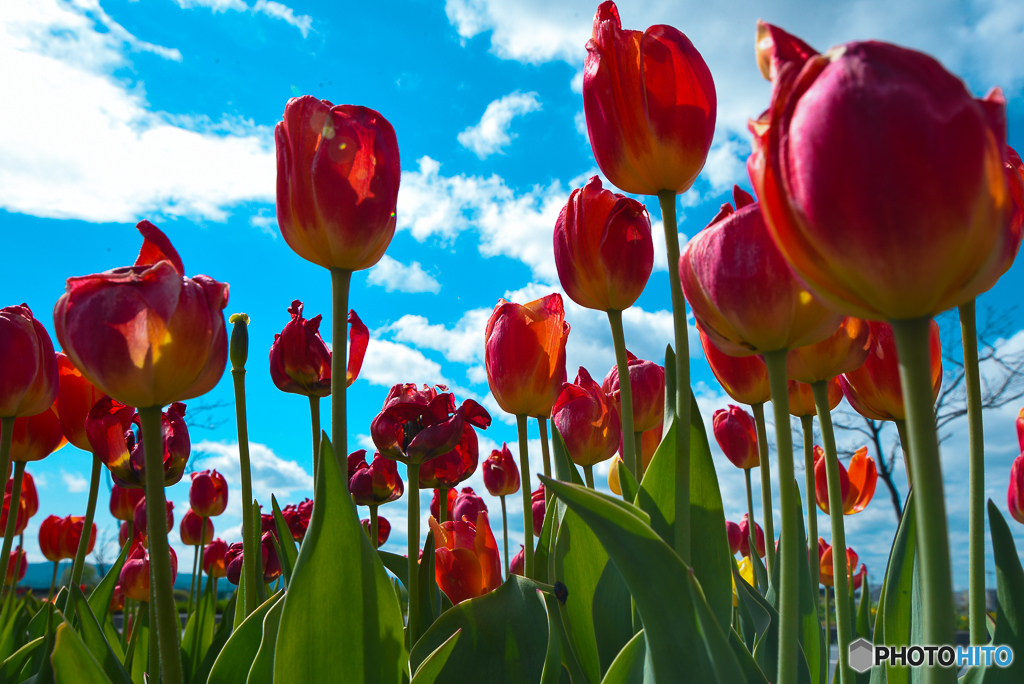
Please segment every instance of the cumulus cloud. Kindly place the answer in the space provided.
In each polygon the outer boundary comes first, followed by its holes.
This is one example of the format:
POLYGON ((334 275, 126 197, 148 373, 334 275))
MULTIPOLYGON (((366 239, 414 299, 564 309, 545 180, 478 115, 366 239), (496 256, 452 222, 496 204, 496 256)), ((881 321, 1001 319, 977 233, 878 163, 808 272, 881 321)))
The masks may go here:
POLYGON ((367 280, 368 284, 382 286, 389 292, 397 291, 408 293, 418 293, 425 292, 438 293, 441 288, 440 283, 423 269, 420 263, 415 261, 408 265, 403 264, 385 254, 380 261, 369 271, 367 280))
POLYGON ((496 153, 500 153, 504 147, 508 146, 516 135, 509 130, 513 118, 542 109, 536 92, 523 93, 516 91, 489 103, 480 121, 475 125, 469 127, 457 135, 458 142, 476 154, 481 159, 496 153))
POLYGON ((89 486, 89 482, 81 473, 75 472, 67 472, 62 469, 61 476, 68 493, 79 493, 87 491, 89 486))
POLYGON ((251 8, 242 0, 175 0, 182 9, 189 9, 199 7, 208 8, 215 13, 223 13, 228 11, 251 12, 255 14, 262 14, 268 17, 281 20, 299 30, 305 39, 312 27, 312 17, 305 15, 296 15, 293 9, 281 3, 270 0, 258 0, 251 8))
MULTIPOLYGON (((312 476, 296 461, 279 456, 268 446, 255 442, 249 442, 250 464, 254 496, 265 504, 269 502, 271 494, 276 494, 279 498, 290 495, 293 491, 312 491, 313 483, 312 476)), ((239 457, 238 442, 203 440, 193 445, 193 452, 202 455, 202 465, 204 469, 209 468, 215 469, 222 473, 230 485, 240 485, 238 467, 239 457)))

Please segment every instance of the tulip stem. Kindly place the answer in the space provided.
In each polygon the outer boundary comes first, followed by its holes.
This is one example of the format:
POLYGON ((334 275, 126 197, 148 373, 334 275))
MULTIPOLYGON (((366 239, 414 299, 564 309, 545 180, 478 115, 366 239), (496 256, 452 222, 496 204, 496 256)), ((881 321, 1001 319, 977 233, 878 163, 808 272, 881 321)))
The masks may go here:
POLYGON ((506 504, 506 499, 505 495, 500 496, 502 514, 503 534, 504 558, 505 578, 509 578, 509 563, 508 540, 508 530, 506 504))
POLYGON ((527 415, 517 415, 518 439, 519 444, 521 479, 521 485, 523 500, 524 534, 525 547, 524 562, 524 576, 532 579, 534 566, 533 527, 532 501, 530 487, 530 468, 528 450, 527 415))
POLYGON ((985 462, 981 389, 980 384, 975 299, 959 307, 962 334, 966 403, 969 432, 969 619, 970 641, 971 645, 985 645, 988 641, 985 605, 985 495, 984 470, 985 462))
POLYGON ((584 465, 583 467, 585 476, 586 486, 591 489, 595 489, 593 474, 593 465, 584 465))
MULTIPOLYGON (((537 419, 540 433, 544 472, 546 477, 551 477, 551 471, 549 447, 549 442, 547 424, 547 418, 538 417, 537 419)), ((545 489, 545 504, 548 505, 554 493, 545 489)))
MULTIPOLYGON (((803 437, 807 509, 807 540, 810 556, 814 557, 817 551, 817 541, 818 537, 814 455, 813 444, 813 416, 808 415, 801 417, 803 437)), ((810 563, 811 587, 817 587, 819 582, 819 569, 817 563, 810 563)), ((817 615, 819 598, 815 592, 813 598, 815 615, 817 615)))
POLYGON ((19 534, 19 542, 15 552, 15 559, 11 584, 3 610, 3 614, 7 620, 13 609, 13 605, 16 599, 16 589, 18 582, 24 546, 23 542, 24 538, 24 534, 19 534))
POLYGON ((825 584, 824 589, 825 606, 824 613, 825 640, 826 642, 826 658, 825 662, 831 664, 831 647, 832 643, 831 628, 830 603, 830 592, 829 587, 825 584))
POLYGON ((54 592, 55 588, 59 565, 59 561, 53 561, 53 570, 50 588, 48 596, 47 602, 52 602, 54 592))
MULTIPOLYGON (((252 510, 252 492, 245 391, 245 368, 232 368, 232 376, 234 388, 242 494, 242 521, 243 565, 247 579, 257 577, 256 557, 257 551, 254 541, 254 528, 256 524, 252 510)), ((258 606, 256 581, 247 581, 244 586, 243 605, 245 616, 251 614, 258 606)))
POLYGON ((442 526, 447 521, 448 503, 448 496, 449 488, 441 487, 438 490, 439 514, 439 522, 442 526))
POLYGON ((769 451, 763 403, 750 405, 754 414, 758 441, 759 462, 762 505, 762 525, 764 534, 769 543, 766 543, 766 568, 770 586, 775 561, 774 530, 769 451))
POLYGON ((97 500, 102 467, 102 462, 99 457, 93 454, 89 493, 82 531, 72 568, 71 579, 71 585, 80 585, 91 536, 97 500))
POLYGON ((635 442, 627 438, 634 433, 633 407, 630 377, 628 367, 628 360, 622 324, 622 312, 617 310, 608 310, 607 314, 611 328, 619 381, 621 430, 623 455, 622 462, 638 482, 640 478, 635 446, 635 442))
MULTIPOLYGON (((0 575, 6 581, 13 541, 16 534, 17 519, 19 516, 23 476, 26 464, 24 461, 16 461, 14 465, 12 487, 8 509, 8 514, 3 543, 0 553, 0 560, 3 566, 3 571, 0 575)), ((6 429, 4 435, 9 435, 12 430, 6 429)))
POLYGON ((196 573, 198 565, 200 544, 196 544, 194 550, 194 558, 191 576, 191 580, 189 596, 186 612, 187 617, 192 614, 194 605, 193 598, 196 588, 196 573))
POLYGON ((370 519, 370 540, 373 547, 375 549, 379 547, 378 538, 379 522, 378 524, 378 505, 369 505, 370 519))
POLYGON ((419 463, 407 463, 408 495, 408 576, 408 642, 407 646, 411 649, 418 639, 419 619, 419 583, 418 579, 419 561, 419 524, 420 520, 419 499, 419 463))
MULTIPOLYGON (((952 587, 949 545, 942 473, 934 415, 930 350, 930 317, 891 321, 896 343, 910 445, 909 458, 914 476, 914 500, 917 542, 917 560, 920 573, 923 634, 922 643, 937 645, 950 645, 954 643, 952 587)), ((934 666, 924 668, 923 684, 957 681, 956 670, 934 666)))
MULTIPOLYGON (((2 472, 6 473, 10 462, 10 453, 16 417, 2 417, 0 421, 0 461, 2 472)), ((5 549, 2 562, 4 570, 2 577, 6 578, 6 573, 11 545, 9 541, 13 539, 13 535, 16 524, 17 514, 19 504, 8 506, 8 519, 5 532, 3 549, 5 549), (14 517, 9 514, 11 510, 15 511, 14 517)), ((12 490, 11 503, 15 504, 16 498, 12 490)), ((17 480, 17 487, 20 497, 20 479, 17 480)))
MULTIPOLYGON (((799 526, 798 518, 800 509, 795 481, 787 381, 787 350, 783 349, 763 354, 768 373, 775 421, 781 513, 781 538, 787 541, 782 546, 779 595, 779 636, 777 684, 795 684, 797 675, 797 634, 799 623, 799 581, 798 566, 800 561, 799 526)), ((767 549, 774 545, 774 539, 766 539, 767 549)))
POLYGON ((173 581, 167 536, 166 505, 164 485, 162 417, 160 406, 137 409, 141 423, 145 462, 146 506, 152 592, 155 600, 153 607, 156 612, 157 632, 155 636, 159 643, 159 654, 163 684, 182 684, 179 644, 180 622, 173 596, 173 581))
POLYGON ((314 489, 318 470, 320 431, 320 398, 312 395, 309 397, 312 432, 313 461, 314 489))
MULTIPOLYGON (((675 445, 676 468, 675 473, 675 550, 683 561, 690 563, 690 451, 689 428, 691 420, 690 377, 686 308, 680 280, 678 266, 680 253, 676 214, 676 196, 674 191, 662 190, 658 195, 663 219, 673 314, 675 351, 677 437, 675 445)), ((765 531, 769 531, 771 526, 766 526, 765 531)))
POLYGON ((901 450, 903 454, 906 474, 909 489, 913 484, 910 460, 910 444, 908 434, 906 430, 906 420, 894 420, 896 426, 901 445, 901 450))
MULTIPOLYGON (((331 437, 334 447, 335 457, 342 473, 347 472, 347 415, 346 411, 347 373, 347 341, 348 337, 347 322, 349 293, 352 271, 331 268, 333 300, 332 329, 331 384, 331 437)), ((418 481, 411 481, 411 488, 418 487, 418 481)), ((410 582, 414 581, 410 576, 410 582)))
MULTIPOLYGON (((758 553, 756 541, 756 526, 754 514, 751 479, 751 468, 744 469, 746 488, 748 515, 749 549, 753 549, 752 553, 758 553)), ((758 581, 757 574, 753 572, 753 561, 751 561, 751 572, 753 580, 753 587, 758 590, 758 581)))
POLYGON ((845 540, 844 505, 840 483, 839 466, 830 411, 827 382, 819 381, 811 385, 822 435, 823 447, 827 479, 834 585, 836 598, 835 607, 837 627, 840 684, 853 684, 853 675, 849 665, 849 644, 851 639, 850 590, 847 551, 845 540))

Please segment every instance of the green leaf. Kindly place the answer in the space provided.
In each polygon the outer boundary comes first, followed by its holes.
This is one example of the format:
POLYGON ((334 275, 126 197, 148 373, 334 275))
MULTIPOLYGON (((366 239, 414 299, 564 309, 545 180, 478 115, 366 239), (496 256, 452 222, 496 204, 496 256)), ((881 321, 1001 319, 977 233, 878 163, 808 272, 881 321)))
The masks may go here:
POLYGON ((93 657, 89 650, 68 623, 63 622, 57 628, 54 648, 50 659, 57 684, 111 684, 111 680, 106 675, 101 667, 93 657))
POLYGON ((24 601, 17 601, 9 612, 5 626, 0 634, 0 659, 5 659, 11 655, 23 645, 25 632, 31 619, 24 605, 24 601))
MULTIPOLYGON (((799 571, 799 641, 810 674, 812 684, 826 684, 828 662, 825 653, 826 645, 819 615, 817 611, 814 593, 818 587, 812 587, 809 567, 810 557, 806 551, 809 547, 807 543, 806 533, 803 521, 802 497, 798 495, 795 499, 795 514, 798 524, 798 542, 803 552, 797 554, 801 561, 798 565, 799 571)), ((794 481, 793 485, 799 495, 799 488, 794 481)), ((780 534, 780 549, 783 542, 780 534)))
POLYGON ((548 621, 548 642, 540 684, 558 684, 562 673, 562 657, 557 627, 555 623, 558 619, 558 598, 537 589, 537 597, 544 608, 548 621))
MULTIPOLYGON (((88 604, 98 623, 103 626, 107 619, 109 608, 116 586, 119 582, 120 572, 126 560, 131 544, 127 542, 122 548, 116 560, 100 582, 91 592, 88 599, 88 604)), ((120 644, 114 649, 116 654, 120 651, 120 644)))
POLYGON ((261 642, 248 674, 247 684, 268 684, 274 681, 274 658, 276 641, 278 636, 280 620, 283 608, 283 601, 277 601, 269 610, 263 620, 261 642))
POLYGON ((11 682, 18 681, 18 676, 32 656, 44 647, 45 637, 42 636, 30 641, 9 657, 0 664, 0 682, 11 682))
MULTIPOLYGON (((256 583, 256 589, 257 601, 261 604, 267 601, 269 597, 266 585, 263 580, 263 576, 262 553, 257 553, 256 567, 259 574, 256 583)), ((260 551, 262 542, 262 528, 261 524, 254 524, 252 532, 254 538, 252 548, 260 551)), ((255 499, 252 504, 252 520, 259 522, 261 519, 261 507, 255 499)))
POLYGON ((272 494, 272 501, 273 513, 277 530, 280 549, 281 549, 280 558, 282 570, 285 580, 285 587, 290 580, 292 571, 296 562, 298 553, 295 540, 284 518, 275 496, 272 494))
POLYGON ((404 628, 401 609, 390 579, 376 551, 364 531, 328 437, 323 432, 320 444, 320 461, 311 520, 296 562, 284 603, 275 655, 275 682, 304 682, 351 681, 367 684, 401 682, 405 661, 404 628))
POLYGON ((46 634, 43 647, 35 653, 39 659, 38 663, 33 657, 32 667, 38 672, 35 676, 34 684, 50 684, 55 682, 53 665, 51 659, 54 648, 56 630, 55 623, 64 625, 64 618, 60 610, 52 604, 46 604, 46 634))
POLYGON ((543 583, 552 583, 554 579, 549 577, 550 555, 551 541, 555 525, 554 521, 558 514, 557 507, 553 505, 548 505, 545 510, 545 514, 540 535, 538 537, 534 557, 534 575, 531 579, 543 583))
MULTIPOLYGON (((875 643, 890 645, 908 645, 921 642, 913 641, 917 631, 912 623, 920 621, 920 612, 914 610, 916 575, 915 561, 916 551, 915 509, 913 505, 913 489, 907 497, 901 521, 891 550, 876 618, 875 643), (879 633, 879 621, 881 621, 881 633, 879 633)), ((872 669, 872 681, 894 684, 908 684, 911 680, 909 668, 887 666, 872 669)))
MULTIPOLYGON (((703 644, 687 578, 690 569, 648 524, 632 512, 638 509, 606 495, 578 486, 542 478, 545 484, 585 522, 600 540, 631 592, 644 625, 653 674, 667 680, 684 672, 695 681, 713 681, 713 668, 703 644)), ((568 601, 574 600, 570 586, 568 601)))
POLYGON ((143 684, 145 675, 148 669, 149 649, 149 636, 148 603, 141 603, 133 626, 128 644, 125 660, 125 667, 130 672, 132 680, 135 684, 143 684))
MULTIPOLYGON (((667 345, 665 353, 665 362, 664 366, 665 376, 665 401, 664 416, 676 416, 676 355, 671 345, 667 345)), ((663 423, 663 438, 667 433, 669 427, 668 423, 663 423)))
POLYGON ((856 623, 856 636, 860 638, 864 638, 870 641, 872 636, 871 634, 870 615, 870 588, 868 580, 868 576, 865 572, 862 583, 860 599, 858 607, 856 623))
POLYGON ((385 568, 399 579, 403 586, 408 587, 408 559, 400 555, 384 551, 378 550, 379 555, 385 568))
POLYGON ((183 669, 189 678, 195 681, 195 676, 213 640, 215 628, 216 597, 213 592, 213 578, 208 578, 205 588, 192 614, 188 619, 181 643, 183 669))
POLYGON ((750 558, 755 578, 757 582, 757 588, 764 597, 768 591, 769 579, 767 570, 760 556, 754 553, 750 558))
POLYGON ((236 631, 247 616, 245 612, 246 580, 245 564, 243 563, 236 591, 232 631, 236 631))
POLYGON ((541 677, 548 640, 545 611, 537 601, 535 593, 541 586, 529 579, 514 574, 495 590, 483 596, 464 601, 442 614, 413 647, 409 660, 412 670, 417 670, 433 652, 458 631, 463 632, 441 670, 438 681, 449 682, 457 681, 517 684, 521 682, 537 682, 541 677))
POLYGON ((458 630, 444 642, 424 660, 414 674, 411 684, 435 684, 447 660, 455 646, 461 634, 461 630, 458 630))
POLYGON ((556 426, 553 421, 551 425, 552 435, 551 441, 553 458, 553 467, 556 479, 566 482, 580 485, 584 485, 584 481, 576 467, 569 457, 567 448, 556 426))
POLYGON ((712 613, 703 593, 702 588, 694 573, 689 573, 688 577, 692 596, 704 642, 718 678, 718 682, 727 682, 731 684, 747 684, 747 680, 733 652, 728 639, 712 613))
POLYGON ((729 639, 729 644, 748 684, 769 684, 766 676, 758 666, 752 655, 747 649, 741 638, 735 630, 730 630, 729 639))
POLYGON ((983 679, 983 684, 1014 684, 1024 681, 1024 573, 1011 532, 1002 514, 993 502, 988 500, 988 514, 996 568, 998 603, 995 634, 993 638, 993 645, 1004 645, 1012 648, 1015 656, 1009 667, 986 667, 983 679))
POLYGON ((74 602, 74 606, 79 618, 79 627, 82 633, 82 640, 95 660, 99 664, 109 680, 115 684, 131 684, 131 678, 108 643, 101 627, 93 613, 84 594, 78 586, 70 585, 71 597, 74 602))
MULTIPOLYGON (((632 473, 621 463, 617 470, 622 498, 625 501, 635 502, 639 491, 639 484, 632 473)), ((642 458, 642 455, 638 455, 637 458, 642 458)))
MULTIPOLYGON (((209 647, 193 678, 194 684, 206 684, 213 666, 216 660, 232 633, 233 627, 233 621, 228 617, 233 616, 239 593, 235 592, 229 600, 213 638, 212 642, 209 647)), ((214 596, 216 597, 216 582, 214 582, 214 596)))
POLYGON ((616 656, 600 684, 645 684, 645 669, 646 645, 644 630, 639 630, 616 656))
MULTIPOLYGON (((231 635, 218 656, 210 672, 207 684, 245 684, 253 662, 261 646, 264 618, 274 605, 284 600, 280 591, 254 610, 231 635)), ((329 681, 327 680, 296 680, 289 681, 329 681)), ((316 614, 311 611, 310 616, 316 614)))

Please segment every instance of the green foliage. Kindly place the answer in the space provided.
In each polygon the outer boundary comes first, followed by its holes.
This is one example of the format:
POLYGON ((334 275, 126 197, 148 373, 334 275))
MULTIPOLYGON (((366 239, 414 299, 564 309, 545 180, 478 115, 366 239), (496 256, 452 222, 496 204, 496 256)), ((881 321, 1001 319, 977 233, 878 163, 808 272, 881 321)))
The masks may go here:
POLYGON ((298 554, 295 540, 284 518, 275 496, 272 495, 272 505, 277 533, 279 557, 286 586, 290 579, 298 554))
POLYGON ((118 656, 112 649, 84 594, 78 586, 70 585, 71 599, 79 618, 79 626, 83 643, 110 681, 114 684, 131 684, 131 679, 118 656))
POLYGON ((57 684, 112 684, 89 650, 68 623, 64 622, 57 627, 55 643, 51 657, 53 671, 57 684))
POLYGON ((246 618, 232 634, 220 652, 210 672, 207 684, 246 684, 252 664, 261 646, 263 631, 263 621, 267 614, 277 603, 282 602, 283 598, 279 592, 262 604, 246 618))
POLYGON ((182 664, 186 677, 193 681, 213 640, 216 627, 215 621, 216 599, 213 589, 213 580, 208 578, 206 586, 192 614, 188 619, 181 642, 182 664))

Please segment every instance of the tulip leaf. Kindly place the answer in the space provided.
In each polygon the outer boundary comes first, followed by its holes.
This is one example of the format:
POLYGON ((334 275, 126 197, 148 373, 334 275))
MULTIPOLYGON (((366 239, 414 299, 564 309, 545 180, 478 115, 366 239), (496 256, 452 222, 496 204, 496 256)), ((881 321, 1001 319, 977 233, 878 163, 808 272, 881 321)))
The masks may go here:
MULTIPOLYGON (((665 404, 663 416, 675 416, 677 412, 676 409, 676 356, 671 344, 666 346, 664 367, 665 383, 665 404)), ((663 438, 666 436, 670 426, 668 421, 663 421, 663 438)))
POLYGON ((289 527, 284 518, 275 496, 272 494, 272 504, 280 550, 279 558, 286 587, 290 579, 298 553, 296 543, 289 527))
POLYGON ((558 530, 555 549, 555 579, 565 584, 571 597, 560 610, 562 621, 574 653, 589 682, 598 682, 621 650, 633 638, 631 600, 629 591, 619 572, 595 534, 575 512, 567 511, 558 530))
POLYGON ((366 684, 401 682, 405 661, 404 630, 401 608, 390 579, 373 545, 364 531, 326 433, 322 433, 312 517, 295 565, 284 602, 274 660, 275 682, 297 682, 357 681, 366 684), (344 649, 337 648, 338 643, 346 644, 344 649))
POLYGON ((559 618, 558 599, 540 590, 536 590, 537 597, 544 609, 548 622, 548 642, 540 684, 558 684, 562 674, 562 657, 558 629, 555 623, 559 618))
POLYGON ((13 604, 5 626, 0 636, 0 659, 5 659, 23 645, 25 632, 31 619, 24 605, 24 599, 13 604))
POLYGON ((255 610, 235 629, 219 654, 209 674, 208 684, 246 684, 249 672, 261 645, 264 618, 274 605, 284 600, 279 591, 255 610))
POLYGON ((865 573, 862 581, 860 598, 857 611, 855 635, 860 638, 864 638, 870 641, 872 636, 871 634, 870 615, 870 589, 867 572, 865 573))
POLYGON ((235 594, 235 601, 233 619, 232 632, 238 629, 241 624, 247 616, 245 611, 246 589, 246 578, 245 565, 243 561, 239 577, 239 582, 235 594))
POLYGON ((616 656, 600 684, 645 684, 645 662, 647 651, 644 630, 639 630, 616 656))
POLYGON ((213 592, 213 579, 208 577, 205 589, 187 622, 181 642, 182 660, 183 668, 193 681, 207 652, 211 645, 216 627, 215 619, 216 605, 216 597, 213 592))
POLYGON ((569 457, 567 448, 561 435, 553 421, 551 425, 552 433, 552 437, 551 441, 553 458, 553 466, 556 479, 574 484, 583 485, 584 481, 580 475, 578 470, 569 457))
POLYGON ((131 684, 131 678, 108 643, 101 627, 91 610, 85 596, 79 586, 71 584, 70 589, 75 609, 78 614, 82 640, 84 644, 110 680, 115 684, 131 684))
POLYGON ((378 553, 385 568, 394 575, 396 576, 403 586, 407 587, 408 583, 408 558, 389 552, 378 550, 378 553))
POLYGON ((443 600, 436 581, 434 562, 435 558, 435 551, 433 531, 428 529, 423 547, 421 560, 417 568, 420 604, 419 609, 419 623, 420 635, 432 624, 436 616, 443 612, 443 604, 438 603, 443 600))
POLYGON ((126 669, 130 672, 132 680, 135 684, 143 684, 145 674, 148 669, 149 647, 149 639, 150 635, 148 613, 149 608, 148 603, 141 603, 131 633, 124 662, 126 669))
MULTIPOLYGON (((694 681, 712 681, 715 675, 701 636, 696 612, 687 578, 690 569, 651 527, 648 522, 630 512, 639 510, 613 498, 586 488, 542 478, 546 486, 590 527, 602 544, 630 590, 643 623, 654 676, 669 679, 684 671, 694 681)), ((571 588, 568 601, 573 600, 571 588)))
MULTIPOLYGON (((812 684, 827 684, 826 675, 828 664, 825 654, 826 647, 820 618, 816 609, 816 604, 811 583, 809 563, 810 558, 806 551, 808 547, 804 523, 802 504, 803 499, 798 494, 795 498, 798 539, 801 551, 798 553, 799 593, 798 597, 800 621, 798 630, 799 642, 810 673, 812 684)), ((795 481, 792 486, 799 494, 799 489, 795 481)), ((780 550, 782 543, 792 543, 783 540, 780 534, 780 550)))
POLYGON ((440 673, 438 681, 466 681, 514 684, 539 681, 543 670, 548 640, 545 611, 537 600, 535 591, 543 587, 529 579, 514 575, 492 592, 460 603, 442 614, 414 645, 409 660, 411 668, 416 671, 427 657, 458 631, 462 632, 440 673))
POLYGON ((25 667, 26 663, 44 646, 45 637, 41 636, 28 642, 0 664, 0 682, 15 682, 19 681, 19 675, 25 667))
POLYGON ((749 556, 754 576, 757 583, 757 588, 763 596, 767 595, 769 588, 769 579, 767 569, 759 554, 755 553, 749 556))
POLYGON ((639 491, 639 484, 632 473, 620 463, 617 469, 618 478, 623 500, 626 501, 635 502, 639 491))
POLYGON ((553 505, 547 505, 540 535, 538 536, 534 559, 534 575, 531 579, 544 583, 551 583, 553 578, 548 577, 550 561, 550 550, 553 531, 554 521, 558 514, 557 507, 553 505))
POLYGON ((57 684, 112 684, 102 668, 68 622, 63 622, 57 627, 54 648, 50 659, 57 684))
MULTIPOLYGON (((910 645, 915 634, 916 630, 913 623, 920 620, 920 614, 915 609, 915 576, 916 536, 913 500, 913 489, 906 498, 904 509, 890 554, 877 608, 874 643, 890 645, 910 645)), ((871 681, 877 683, 908 684, 911 680, 908 668, 887 666, 872 668, 871 681)))
POLYGON ((435 684, 448 658, 455 646, 461 634, 461 630, 457 630, 454 634, 445 641, 422 662, 412 678, 411 684, 435 684))
MULTIPOLYGON (((89 595, 88 604, 97 621, 102 625, 106 624, 110 604, 120 577, 120 574, 130 549, 131 543, 125 543, 114 563, 100 582, 89 595)), ((119 645, 114 649, 116 654, 120 649, 119 645)))
POLYGON ((273 682, 274 672, 274 657, 276 641, 279 631, 279 625, 284 603, 283 599, 274 603, 263 619, 262 636, 259 648, 248 674, 247 684, 264 684, 273 682))
POLYGON ((747 684, 747 680, 729 643, 729 639, 711 612, 699 582, 693 573, 688 573, 688 579, 690 583, 691 594, 698 618, 701 632, 719 682, 726 682, 738 684, 747 684))
POLYGON ((729 639, 729 644, 748 684, 769 684, 765 675, 758 666, 752 655, 743 642, 743 640, 735 630, 730 630, 729 639))
MULTIPOLYGON (((218 656, 233 632, 233 621, 226 616, 233 616, 239 593, 235 592, 229 600, 209 646, 193 677, 194 684, 206 684, 211 670, 218 656)), ((217 595, 215 581, 214 592, 215 600, 217 595)))

